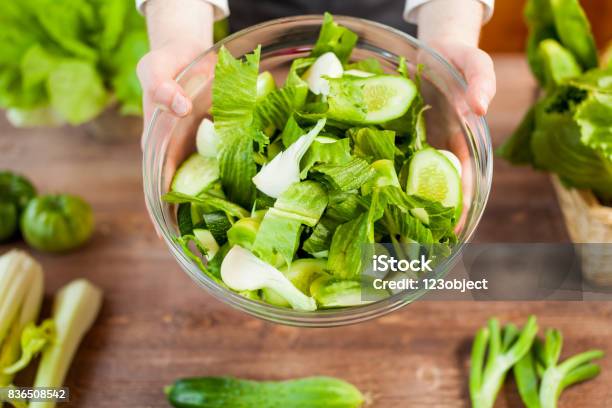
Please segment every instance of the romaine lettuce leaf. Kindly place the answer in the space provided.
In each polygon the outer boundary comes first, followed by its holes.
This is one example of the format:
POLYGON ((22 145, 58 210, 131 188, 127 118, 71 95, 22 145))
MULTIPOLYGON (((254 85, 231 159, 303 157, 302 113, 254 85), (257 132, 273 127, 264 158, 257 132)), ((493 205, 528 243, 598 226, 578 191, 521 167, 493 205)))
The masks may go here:
POLYGON ((279 255, 286 265, 290 265, 297 250, 302 229, 301 221, 296 219, 287 217, 285 213, 274 208, 270 208, 266 213, 261 223, 253 245, 252 250, 260 259, 272 265, 278 265, 278 257, 279 255))
POLYGON ((247 208, 251 207, 257 191, 251 180, 257 172, 256 164, 253 157, 253 141, 259 131, 255 124, 256 88, 259 66, 260 48, 255 49, 254 53, 246 55, 245 61, 235 59, 226 48, 222 47, 219 51, 218 59, 215 69, 215 80, 213 86, 213 106, 212 111, 215 125, 215 129, 221 140, 219 156, 220 174, 224 189, 230 200, 247 208))
POLYGON ((74 125, 88 121, 99 115, 104 109, 108 102, 108 96, 101 78, 93 64, 89 62, 76 60, 64 60, 56 65, 49 75, 47 85, 52 108, 70 123, 74 125))
POLYGON ((379 60, 375 58, 366 58, 346 65, 345 70, 358 70, 378 75, 381 75, 385 73, 383 69, 379 60))
POLYGON ((544 79, 544 86, 548 88, 553 88, 568 79, 578 76, 583 72, 575 57, 566 49, 553 39, 545 39, 539 45, 538 50, 539 56, 542 62, 542 67, 544 79))
POLYGON ((341 62, 345 62, 349 59, 353 49, 358 40, 358 36, 347 28, 339 25, 333 21, 333 16, 329 13, 325 13, 318 39, 311 53, 311 56, 317 57, 327 52, 333 52, 339 58, 341 62))
POLYGON ((534 105, 526 113, 518 127, 510 137, 496 150, 496 154, 513 164, 533 164, 533 156, 531 148, 531 137, 535 128, 535 115, 536 105, 534 105))
POLYGON ((312 227, 316 225, 324 211, 328 202, 327 190, 320 184, 314 181, 308 180, 302 182, 296 183, 289 187, 276 201, 274 205, 274 209, 278 210, 288 218, 295 219, 308 226, 312 227))
POLYGON ((368 217, 368 213, 363 213, 356 218, 338 226, 335 231, 330 245, 327 268, 336 278, 344 280, 355 280, 359 278, 361 272, 362 262, 362 255, 363 245, 367 243, 368 217))
POLYGON ((329 217, 323 217, 315 227, 309 237, 304 241, 302 249, 316 258, 325 258, 328 256, 332 238, 335 231, 340 222, 336 221, 329 217))
POLYGON ((612 93, 607 93, 593 92, 583 103, 578 106, 575 115, 576 120, 580 128, 581 138, 581 142, 595 150, 600 154, 612 165, 612 93))
POLYGON ((207 192, 201 194, 197 197, 175 192, 166 193, 162 198, 163 200, 169 203, 179 204, 188 202, 194 204, 196 204, 203 207, 205 212, 221 211, 230 216, 241 218, 249 217, 250 213, 243 208, 222 198, 213 195, 207 192))
POLYGON ((348 191, 357 189, 375 175, 375 171, 369 166, 368 162, 360 158, 355 158, 348 162, 343 164, 322 164, 314 166, 312 170, 322 174, 324 178, 329 185, 333 189, 344 191, 348 191))
POLYGON ((259 128, 265 128, 271 125, 278 129, 283 129, 285 126, 289 117, 293 112, 302 108, 306 100, 308 89, 306 85, 299 85, 295 86, 286 86, 282 88, 274 90, 264 97, 264 99, 257 103, 255 113, 259 128))
POLYGON ((303 135, 306 133, 300 126, 295 119, 293 114, 288 119, 284 126, 283 130, 281 134, 281 138, 283 145, 287 148, 303 135))
POLYGON ((318 136, 314 141, 305 155, 301 162, 301 178, 305 178, 309 170, 317 163, 338 164, 344 164, 351 160, 350 145, 350 141, 348 138, 338 139, 334 139, 324 136, 318 136))
POLYGON ((368 158, 372 161, 381 159, 394 160, 397 149, 395 146, 395 132, 388 130, 381 130, 373 128, 366 127, 362 128, 351 128, 347 133, 353 141, 354 147, 353 151, 355 155, 364 158, 368 158))

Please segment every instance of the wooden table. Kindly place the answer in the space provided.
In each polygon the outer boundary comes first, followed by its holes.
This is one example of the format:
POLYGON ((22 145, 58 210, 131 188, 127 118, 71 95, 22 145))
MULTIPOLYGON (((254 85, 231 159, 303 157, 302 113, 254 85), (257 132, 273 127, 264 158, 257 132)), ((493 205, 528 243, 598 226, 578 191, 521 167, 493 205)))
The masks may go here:
MULTIPOLYGON (((73 278, 87 277, 104 289, 105 301, 101 315, 79 351, 68 378, 73 407, 167 407, 162 388, 178 377, 201 375, 230 375, 260 379, 281 379, 313 375, 334 375, 352 382, 371 397, 375 407, 468 407, 467 379, 468 355, 473 333, 492 315, 522 324, 529 314, 536 313, 542 326, 560 328, 566 336, 566 354, 597 346, 612 353, 612 304, 590 302, 534 303, 472 302, 418 302, 398 312, 368 323, 335 329, 298 329, 267 323, 231 309, 200 290, 174 262, 164 244, 157 239, 144 207, 141 180, 140 148, 136 140, 118 144, 99 144, 79 129, 14 130, 2 119, 0 126, 0 166, 26 173, 45 192, 69 192, 81 195, 93 204, 98 225, 92 242, 82 250, 61 257, 33 252, 45 267, 47 304, 56 289, 73 278)), ((567 241, 567 236, 548 176, 527 169, 513 168, 497 159, 492 195, 475 240, 482 242, 518 242, 567 241)), ((511 132, 531 101, 533 83, 522 57, 498 55, 496 63, 500 87, 488 118, 496 146, 511 132)), ((612 407, 612 356, 603 361, 603 373, 598 379, 565 392, 562 407, 612 407)), ((520 407, 514 387, 510 385, 499 396, 499 406, 520 407)))

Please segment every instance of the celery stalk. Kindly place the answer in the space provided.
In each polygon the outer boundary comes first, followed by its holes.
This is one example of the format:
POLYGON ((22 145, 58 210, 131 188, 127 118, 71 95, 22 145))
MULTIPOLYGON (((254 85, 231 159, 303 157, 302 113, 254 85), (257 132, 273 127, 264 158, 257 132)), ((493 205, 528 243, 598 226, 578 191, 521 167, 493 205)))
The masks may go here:
MULTIPOLYGON (((3 344, 5 339, 10 332, 13 324, 19 317, 20 313, 20 308, 28 296, 28 292, 32 289, 39 288, 42 292, 42 270, 39 264, 25 253, 21 251, 13 250, 0 257, 0 344, 3 344), (41 281, 37 283, 33 282, 39 279, 41 281)), ((37 311, 39 306, 31 305, 27 307, 34 307, 37 311)), ((34 300, 30 299, 30 302, 34 302, 34 300)))
MULTIPOLYGON (((78 279, 63 287, 56 295, 53 307, 52 318, 55 324, 56 336, 55 341, 46 348, 43 352, 34 383, 34 387, 61 387, 80 342, 95 320, 99 311, 102 300, 102 292, 96 287, 85 279, 78 279)), ((55 408, 55 402, 31 402, 28 408, 55 408)))
POLYGON ((29 290, 21 306, 17 319, 10 329, 8 335, 0 348, 0 386, 8 385, 12 380, 14 374, 4 374, 1 369, 8 366, 19 360, 21 334, 25 327, 36 320, 38 316, 43 297, 43 275, 42 270, 37 263, 33 263, 34 267, 28 270, 33 276, 29 290))

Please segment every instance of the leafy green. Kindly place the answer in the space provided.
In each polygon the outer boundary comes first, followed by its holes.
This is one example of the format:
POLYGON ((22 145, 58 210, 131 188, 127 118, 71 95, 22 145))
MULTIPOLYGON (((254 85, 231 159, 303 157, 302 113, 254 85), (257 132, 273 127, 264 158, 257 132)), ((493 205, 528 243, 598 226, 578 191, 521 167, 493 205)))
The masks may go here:
POLYGON ((315 139, 307 152, 301 162, 301 178, 305 178, 310 170, 316 163, 337 164, 341 165, 351 160, 350 145, 350 140, 347 138, 339 139, 335 139, 323 136, 315 138, 315 139))
POLYGON ((125 114, 140 114, 142 94, 135 70, 136 64, 149 48, 144 21, 135 8, 123 0, 94 1, 80 0, 26 0, 17 2, 4 2, 0 7, 0 24, 3 28, 0 41, 4 45, 0 59, 0 106, 14 113, 9 117, 16 126, 55 125, 64 122, 79 124, 93 119, 114 102, 118 101, 120 111, 125 114))
POLYGON ((365 59, 354 62, 346 65, 345 70, 358 70, 378 75, 385 73, 381 65, 380 61, 374 58, 365 58, 365 59))
POLYGON ((253 245, 252 250, 259 258, 273 265, 277 264, 277 255, 279 255, 285 264, 290 265, 297 250, 302 227, 300 220, 287 216, 284 212, 276 210, 275 208, 270 208, 267 212, 262 221, 258 231, 253 245))
POLYGON ((4 374, 14 374, 26 367, 37 354, 41 352, 43 348, 53 341, 54 337, 54 330, 55 324, 52 319, 47 319, 38 326, 33 323, 28 324, 22 331, 20 340, 22 353, 19 359, 11 365, 3 368, 4 374))
POLYGON ((312 170, 323 174, 324 178, 333 189, 337 189, 343 191, 350 191, 358 188, 374 176, 374 171, 365 160, 358 158, 354 158, 350 161, 343 164, 322 164, 314 166, 312 170))
POLYGON ((339 223, 329 217, 323 217, 316 225, 308 238, 304 242, 303 247, 302 245, 303 250, 317 258, 328 256, 333 235, 339 223))
POLYGON ((349 58, 352 52, 353 48, 357 42, 358 36, 347 28, 339 25, 333 21, 333 16, 329 13, 325 13, 319 36, 310 56, 317 57, 327 52, 333 52, 342 62, 346 62, 349 58))
POLYGON ((203 193, 196 197, 176 192, 171 192, 166 194, 162 197, 164 201, 175 204, 190 203, 200 205, 210 211, 218 210, 223 212, 230 216, 241 218, 247 217, 249 216, 249 212, 243 208, 233 203, 222 198, 217 197, 209 193, 203 193))
POLYGON ((580 128, 581 138, 581 142, 600 153, 609 163, 612 163, 612 94, 594 92, 576 109, 575 118, 580 128))
POLYGON ((322 185, 314 181, 307 180, 302 182, 296 183, 289 187, 276 201, 273 209, 278 210, 287 216, 287 218, 293 218, 299 221, 303 224, 312 227, 316 225, 327 205, 328 201, 327 191, 322 185))
POLYGON ((301 109, 305 103, 308 90, 307 86, 302 85, 296 86, 288 86, 272 91, 259 102, 256 107, 255 112, 261 128, 271 125, 279 129, 283 129, 293 111, 301 109))
POLYGON ((373 128, 352 128, 347 132, 354 144, 354 152, 356 156, 376 160, 383 159, 394 160, 396 152, 395 141, 395 132, 388 130, 380 130, 373 128))
POLYGON ((247 55, 245 61, 236 60, 223 46, 219 51, 218 60, 215 69, 215 79, 213 87, 213 106, 212 111, 215 122, 215 129, 221 139, 221 145, 219 155, 220 176, 226 193, 231 200, 245 207, 250 207, 255 197, 255 187, 251 181, 257 171, 253 155, 253 141, 258 131, 254 124, 255 118, 256 94, 260 49, 256 49, 254 53, 247 55))
POLYGON ((529 28, 527 55, 532 71, 542 86, 546 88, 546 94, 530 109, 513 135, 496 152, 514 164, 530 164, 536 168, 556 173, 566 186, 592 190, 599 198, 606 202, 612 199, 612 128, 610 118, 612 110, 612 70, 604 67, 596 68, 597 56, 589 24, 577 0, 528 0, 525 13, 529 28))
POLYGON ((363 213, 354 219, 338 226, 334 233, 330 247, 327 268, 337 279, 358 279, 361 273, 363 245, 367 243, 368 213, 363 213))

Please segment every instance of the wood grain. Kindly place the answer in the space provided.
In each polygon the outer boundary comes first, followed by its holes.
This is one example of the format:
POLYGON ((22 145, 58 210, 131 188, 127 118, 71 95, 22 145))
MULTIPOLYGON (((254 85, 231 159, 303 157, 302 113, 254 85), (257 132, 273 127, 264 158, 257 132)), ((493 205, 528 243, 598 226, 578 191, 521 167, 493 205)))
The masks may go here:
MULTIPOLYGON (((149 223, 143 201, 138 140, 104 146, 88 137, 81 129, 15 130, 2 120, 0 124, 0 166, 23 172, 34 180, 42 192, 63 191, 80 194, 93 204, 98 224, 93 241, 82 250, 62 256, 33 253, 45 266, 47 303, 55 290, 73 278, 87 277, 105 290, 105 302, 100 317, 77 354, 67 381, 72 393, 72 402, 63 406, 106 408, 167 408, 162 388, 178 377, 200 375, 231 375, 260 379, 282 379, 320 374, 336 376, 349 380, 369 395, 373 407, 468 407, 467 368, 471 335, 492 315, 521 324, 532 312, 538 315, 541 326, 561 328, 566 338, 565 354, 596 347, 612 352, 612 305, 608 303, 582 302, 487 303, 471 302, 419 302, 393 314, 368 323, 336 329, 297 329, 266 323, 231 309, 200 290, 177 266, 149 223)), ((567 236, 548 176, 526 169, 513 168, 496 159, 493 192, 475 240, 483 242, 567 241, 567 236)), ((498 94, 488 118, 496 146, 510 133, 531 101, 533 83, 521 57, 499 56, 495 60, 500 81, 498 94)), ((569 390, 564 394, 561 407, 612 407, 612 357, 603 361, 603 374, 596 380, 569 390)), ((520 407, 516 392, 510 383, 500 395, 498 407, 520 407)))

